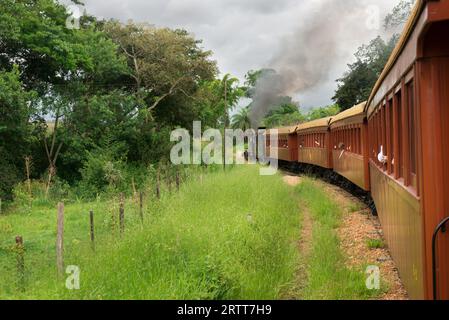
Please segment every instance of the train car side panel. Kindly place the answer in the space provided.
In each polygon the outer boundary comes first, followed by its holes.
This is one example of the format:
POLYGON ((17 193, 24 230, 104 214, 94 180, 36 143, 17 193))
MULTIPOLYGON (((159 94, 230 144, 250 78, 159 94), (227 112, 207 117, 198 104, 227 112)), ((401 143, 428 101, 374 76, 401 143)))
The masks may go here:
POLYGON ((371 162, 370 164, 371 182, 371 191, 383 228, 385 237, 388 243, 392 255, 397 265, 404 284, 411 299, 425 299, 424 283, 423 256, 423 231, 422 218, 419 200, 390 177, 384 174, 379 167, 371 162))
POLYGON ((341 175, 363 189, 367 188, 365 181, 365 160, 363 156, 338 150, 333 150, 333 157, 334 171, 341 175))
POLYGON ((301 163, 311 164, 325 168, 332 168, 331 164, 329 160, 329 153, 328 148, 299 148, 298 153, 298 161, 301 163))

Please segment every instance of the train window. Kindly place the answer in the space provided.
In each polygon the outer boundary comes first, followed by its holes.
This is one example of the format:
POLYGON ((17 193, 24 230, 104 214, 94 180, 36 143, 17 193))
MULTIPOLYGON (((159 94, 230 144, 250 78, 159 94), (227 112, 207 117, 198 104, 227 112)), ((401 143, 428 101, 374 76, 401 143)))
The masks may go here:
POLYGON ((395 126, 395 135, 396 141, 395 148, 396 152, 395 167, 395 178, 398 179, 404 177, 404 162, 402 158, 403 150, 402 124, 402 94, 400 90, 395 96, 395 114, 394 118, 395 126))
POLYGON ((410 154, 410 181, 412 185, 416 190, 417 184, 416 178, 417 172, 417 149, 416 145, 417 141, 416 136, 416 108, 414 98, 414 83, 410 82, 407 86, 408 111, 409 118, 408 120, 409 140, 410 146, 409 150, 410 154))
POLYGON ((388 161, 388 173, 391 174, 394 172, 395 157, 394 150, 394 136, 395 138, 393 115, 393 99, 390 99, 387 106, 388 132, 387 137, 388 141, 387 143, 388 155, 387 153, 388 161))
POLYGON ((377 130, 376 141, 376 147, 374 156, 376 160, 377 165, 380 166, 380 163, 377 156, 379 152, 382 139, 381 130, 381 118, 380 109, 377 113, 376 118, 376 126, 377 130))
MULTIPOLYGON (((389 149, 388 151, 387 142, 387 130, 386 126, 387 122, 386 111, 386 105, 384 105, 381 109, 381 120, 382 136, 381 145, 383 150, 382 150, 384 155, 388 155, 389 149)), ((387 168, 386 166, 386 163, 382 164, 383 169, 385 172, 387 168)))

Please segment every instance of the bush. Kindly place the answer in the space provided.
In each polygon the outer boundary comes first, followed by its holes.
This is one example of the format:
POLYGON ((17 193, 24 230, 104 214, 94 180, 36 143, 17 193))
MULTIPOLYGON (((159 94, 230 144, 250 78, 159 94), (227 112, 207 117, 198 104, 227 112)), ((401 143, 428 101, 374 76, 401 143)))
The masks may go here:
POLYGON ((19 182, 19 174, 17 169, 11 162, 6 159, 7 154, 3 152, 2 148, 0 148, 0 198, 3 200, 13 200, 13 189, 15 184, 19 182))

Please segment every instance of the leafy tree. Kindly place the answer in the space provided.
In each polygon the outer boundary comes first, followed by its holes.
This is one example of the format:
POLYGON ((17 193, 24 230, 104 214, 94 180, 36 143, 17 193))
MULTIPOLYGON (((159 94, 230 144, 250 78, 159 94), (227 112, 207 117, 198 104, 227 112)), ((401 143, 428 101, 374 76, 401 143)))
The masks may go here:
POLYGON ((393 8, 392 12, 387 15, 384 20, 384 28, 387 30, 395 29, 404 25, 408 19, 410 15, 416 0, 402 0, 393 8))
POLYGON ((278 108, 269 112, 263 121, 263 124, 268 128, 287 126, 296 124, 304 122, 305 118, 301 113, 297 105, 290 103, 285 103, 278 108))
MULTIPOLYGON (((337 80, 338 86, 333 99, 340 107, 342 111, 351 107, 368 99, 372 89, 380 75, 399 38, 399 34, 394 34, 387 42, 379 36, 366 45, 361 46, 355 54, 356 62, 348 65, 349 70, 341 78, 337 80)), ((414 2, 413 0, 401 0, 401 2, 395 7, 391 13, 387 15, 384 21, 384 25, 387 30, 392 30, 403 25, 410 15, 414 2)))
POLYGON ((105 24, 104 29, 114 42, 118 44, 121 52, 126 56, 129 66, 132 71, 130 75, 135 82, 136 91, 139 98, 145 101, 146 111, 149 119, 153 119, 154 114, 162 116, 167 114, 166 105, 158 112, 157 107, 171 97, 182 95, 182 99, 190 99, 196 92, 201 81, 213 80, 218 71, 215 62, 210 60, 211 52, 200 49, 201 41, 196 40, 183 30, 173 30, 166 28, 160 29, 144 24, 129 23, 125 26, 116 21, 111 21, 105 24))
POLYGON ((198 118, 202 121, 204 126, 209 127, 215 127, 224 126, 228 127, 232 124, 230 122, 229 114, 236 106, 239 101, 245 94, 245 88, 240 87, 238 79, 228 74, 225 74, 222 79, 217 79, 210 81, 205 81, 201 86, 196 96, 194 105, 198 110, 198 118))
POLYGON ((397 41, 397 36, 393 36, 387 44, 381 37, 374 38, 370 43, 359 48, 355 55, 357 62, 348 65, 349 69, 341 78, 337 80, 339 84, 333 99, 340 107, 342 111, 351 107, 368 99, 372 89, 380 75, 397 41))
POLYGON ((250 108, 246 107, 239 110, 238 114, 233 115, 232 120, 232 128, 235 129, 241 129, 244 131, 251 128, 251 121, 249 115, 249 109, 250 108))
POLYGON ((34 93, 25 92, 19 79, 19 71, 17 67, 13 67, 11 72, 0 71, 0 197, 4 199, 10 199, 12 195, 12 188, 24 175, 23 167, 24 157, 28 155, 28 150, 29 146, 32 141, 31 133, 30 116, 32 110, 29 102, 33 99, 34 93))
POLYGON ((311 110, 309 112, 306 116, 306 120, 309 121, 315 120, 328 117, 338 115, 336 114, 340 113, 340 109, 338 105, 334 104, 329 106, 323 107, 314 108, 311 110))

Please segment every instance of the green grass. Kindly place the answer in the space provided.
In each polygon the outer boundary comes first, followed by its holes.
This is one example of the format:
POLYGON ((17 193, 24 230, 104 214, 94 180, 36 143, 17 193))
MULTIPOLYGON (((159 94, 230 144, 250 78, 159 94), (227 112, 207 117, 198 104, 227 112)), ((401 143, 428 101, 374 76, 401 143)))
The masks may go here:
POLYGON ((309 179, 305 179, 297 188, 298 193, 303 202, 303 205, 307 206, 313 220, 313 235, 312 246, 310 257, 305 261, 308 272, 307 276, 308 278, 307 284, 300 294, 302 299, 323 300, 355 300, 373 298, 379 292, 368 290, 365 285, 366 277, 363 269, 357 270, 348 269, 345 265, 345 257, 340 248, 340 244, 336 230, 340 225, 342 214, 341 210, 335 202, 330 199, 323 189, 318 186, 315 182, 309 179))
POLYGON ((367 245, 369 249, 382 249, 386 247, 386 246, 385 242, 381 239, 367 239, 367 245))
POLYGON ((279 299, 292 284, 299 257, 296 243, 300 236, 300 217, 298 213, 298 196, 277 176, 261 177, 256 166, 236 168, 226 173, 217 173, 206 175, 202 184, 196 180, 184 184, 180 192, 172 195, 165 194, 160 201, 150 197, 145 204, 145 224, 141 226, 136 203, 129 200, 126 205, 126 231, 123 237, 119 236, 117 222, 117 200, 100 200, 90 203, 74 203, 66 206, 65 238, 65 265, 79 265, 81 272, 81 289, 76 292, 65 289, 65 279, 58 279, 55 273, 56 209, 52 206, 37 206, 30 209, 18 209, 0 218, 0 299, 24 298, 49 299, 279 299), (25 238, 25 250, 26 286, 24 292, 18 291, 14 237, 20 234, 25 238), (88 212, 91 208, 95 211, 97 250, 93 254, 89 241, 88 212))

